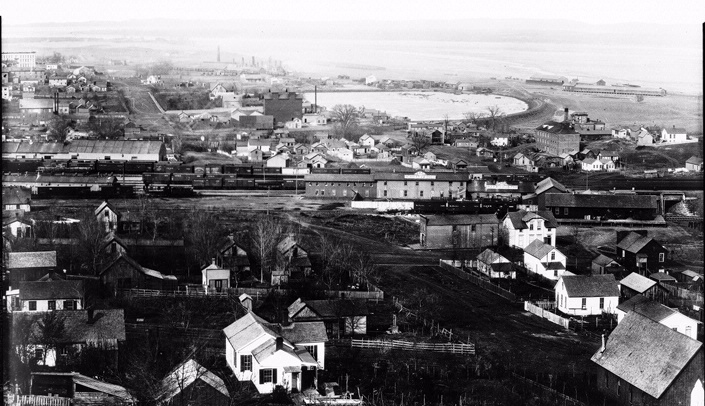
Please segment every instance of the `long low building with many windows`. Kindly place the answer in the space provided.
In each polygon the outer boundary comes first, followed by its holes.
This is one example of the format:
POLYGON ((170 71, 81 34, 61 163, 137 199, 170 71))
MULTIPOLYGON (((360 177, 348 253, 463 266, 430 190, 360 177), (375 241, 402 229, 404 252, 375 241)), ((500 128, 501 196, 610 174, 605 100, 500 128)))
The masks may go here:
POLYGON ((461 173, 445 172, 427 172, 419 171, 414 173, 406 172, 389 172, 369 174, 311 174, 305 176, 306 188, 306 196, 312 197, 337 198, 348 198, 359 197, 367 199, 397 199, 420 200, 466 198, 467 193, 467 187, 470 175, 466 172, 461 173))

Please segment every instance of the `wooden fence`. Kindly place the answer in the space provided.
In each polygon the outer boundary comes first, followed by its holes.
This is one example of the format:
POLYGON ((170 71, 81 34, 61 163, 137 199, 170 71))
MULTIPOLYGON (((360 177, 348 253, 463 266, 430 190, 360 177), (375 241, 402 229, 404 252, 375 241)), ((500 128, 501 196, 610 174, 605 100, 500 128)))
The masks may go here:
MULTIPOLYGON (((123 295, 138 297, 187 297, 210 298, 225 298, 231 296, 239 296, 243 294, 247 294, 256 300, 266 297, 269 293, 273 292, 276 294, 285 295, 291 292, 287 289, 263 288, 232 288, 224 290, 220 292, 214 291, 207 291, 199 286, 176 290, 133 289, 120 289, 118 292, 123 295)), ((384 292, 373 285, 369 291, 352 291, 324 290, 319 292, 324 296, 330 298, 364 299, 378 301, 384 300, 384 292)))
POLYGON ((524 309, 529 312, 538 316, 546 319, 553 323, 560 325, 565 328, 569 330, 569 320, 564 318, 533 304, 528 301, 524 301, 524 309))
POLYGON ((562 393, 545 385, 539 383, 518 374, 512 372, 512 376, 517 379, 523 383, 528 385, 542 392, 547 394, 552 397, 560 399, 560 404, 566 405, 577 406, 587 406, 586 404, 576 399, 562 393))
POLYGON ((31 405, 32 406, 71 406, 72 402, 72 399, 68 398, 50 396, 30 395, 13 395, 10 399, 9 404, 15 406, 31 405))
POLYGON ((351 339, 351 347, 358 348, 394 349, 399 350, 442 352, 447 353, 470 355, 475 355, 475 344, 449 343, 420 343, 397 340, 377 340, 351 339))
POLYGON ((479 287, 513 302, 517 302, 517 296, 513 293, 502 288, 482 278, 474 276, 471 274, 451 265, 452 261, 446 260, 440 260, 439 265, 441 268, 450 272, 457 276, 474 284, 479 287))

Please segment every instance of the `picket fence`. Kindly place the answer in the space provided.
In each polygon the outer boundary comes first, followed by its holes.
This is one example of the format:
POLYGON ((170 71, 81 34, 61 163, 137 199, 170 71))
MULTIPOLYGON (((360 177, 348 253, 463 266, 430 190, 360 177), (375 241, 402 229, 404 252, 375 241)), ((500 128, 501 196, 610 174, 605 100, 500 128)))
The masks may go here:
MULTIPOLYGON (((239 296, 244 293, 256 300, 266 297, 271 292, 277 294, 284 295, 289 294, 291 290, 285 289, 261 288, 231 288, 220 292, 214 291, 210 291, 206 292, 202 287, 192 288, 176 290, 131 289, 120 289, 119 292, 123 295, 138 297, 187 297, 210 298, 225 298, 231 296, 239 296)), ((370 291, 355 291, 325 290, 321 291, 323 296, 331 298, 364 299, 378 301, 384 300, 384 292, 376 287, 371 287, 370 291)))
POLYGON ((440 260, 439 265, 442 269, 446 270, 461 278, 466 280, 488 291, 515 303, 518 300, 515 294, 500 287, 500 286, 493 284, 489 281, 471 274, 453 266, 453 261, 447 260, 440 260))
POLYGON ((9 405, 18 406, 30 405, 35 406, 71 406, 72 402, 72 399, 68 398, 50 396, 30 395, 13 395, 9 401, 9 405))
POLYGON ((565 328, 569 330, 569 319, 566 319, 531 303, 528 301, 524 301, 524 310, 528 311, 533 314, 546 319, 552 323, 560 325, 565 328))
POLYGON ((468 355, 475 355, 475 344, 449 343, 421 343, 397 340, 377 340, 351 339, 351 347, 359 348, 391 349, 413 351, 424 351, 439 352, 468 355))

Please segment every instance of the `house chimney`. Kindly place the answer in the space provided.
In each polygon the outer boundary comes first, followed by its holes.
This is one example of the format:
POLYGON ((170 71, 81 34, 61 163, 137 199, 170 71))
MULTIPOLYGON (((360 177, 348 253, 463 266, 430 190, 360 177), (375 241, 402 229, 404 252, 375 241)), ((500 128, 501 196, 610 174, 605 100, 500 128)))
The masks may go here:
POLYGON ((212 264, 215 264, 216 260, 216 258, 214 257, 212 257, 212 264))
POLYGON ((288 311, 287 309, 281 311, 281 315, 280 317, 281 323, 280 323, 282 327, 287 327, 291 325, 291 322, 289 318, 288 311))
POLYGON ((277 337, 276 340, 276 351, 278 351, 282 349, 283 347, 283 338, 281 337, 277 337))
POLYGON ((605 351, 606 345, 605 336, 603 333, 601 337, 602 338, 602 342, 601 347, 599 353, 601 354, 605 351))
POLYGON ((94 317, 94 310, 93 308, 89 308, 88 310, 87 308, 87 324, 92 324, 95 322, 94 317))
POLYGON ((569 110, 566 106, 566 108, 564 108, 564 122, 568 122, 569 120, 569 110))

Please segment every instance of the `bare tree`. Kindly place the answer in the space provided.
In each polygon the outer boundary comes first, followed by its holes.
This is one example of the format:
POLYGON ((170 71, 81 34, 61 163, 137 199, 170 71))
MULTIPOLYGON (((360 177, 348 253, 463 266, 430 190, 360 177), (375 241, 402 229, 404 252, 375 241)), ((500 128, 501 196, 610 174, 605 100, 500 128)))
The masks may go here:
POLYGON ((284 227, 277 219, 267 216, 261 216, 252 228, 250 233, 252 240, 252 246, 260 263, 260 281, 264 283, 265 277, 265 273, 271 275, 272 266, 276 263, 276 248, 284 233, 284 227))
POLYGON ((48 138, 52 140, 61 142, 65 141, 68 133, 71 128, 71 120, 68 119, 59 115, 55 115, 48 123, 47 126, 48 130, 47 132, 48 138))
POLYGON ((431 141, 430 138, 423 133, 414 132, 410 137, 411 143, 418 150, 419 154, 430 145, 431 141))
POLYGON ((105 230, 102 223, 97 221, 90 209, 83 214, 77 226, 78 252, 87 267, 89 272, 95 275, 99 272, 103 262, 104 257, 102 248, 104 243, 105 234, 105 230))
POLYGON ((211 259, 215 257, 223 232, 223 228, 220 222, 215 215, 206 211, 202 210, 193 209, 186 220, 187 236, 189 243, 192 258, 197 262, 199 266, 210 263, 211 259))
POLYGON ((331 110, 333 117, 336 122, 336 126, 340 131, 343 137, 351 135, 358 126, 359 122, 360 113, 357 108, 348 104, 342 105, 335 105, 331 110))
POLYGON ((490 119, 493 131, 495 129, 497 120, 504 114, 499 106, 495 105, 493 106, 489 106, 487 107, 489 119, 490 119))
POLYGON ((464 113, 463 114, 466 122, 471 124, 475 124, 477 120, 483 117, 484 115, 480 113, 478 113, 471 111, 469 111, 464 113))

